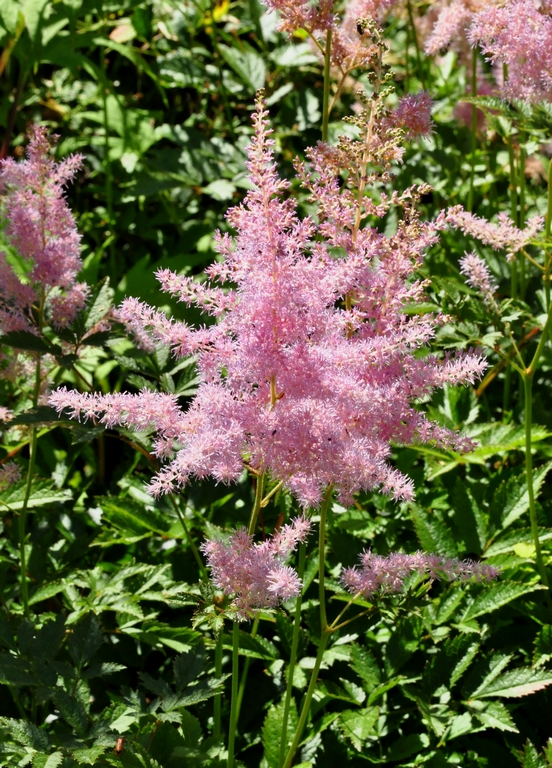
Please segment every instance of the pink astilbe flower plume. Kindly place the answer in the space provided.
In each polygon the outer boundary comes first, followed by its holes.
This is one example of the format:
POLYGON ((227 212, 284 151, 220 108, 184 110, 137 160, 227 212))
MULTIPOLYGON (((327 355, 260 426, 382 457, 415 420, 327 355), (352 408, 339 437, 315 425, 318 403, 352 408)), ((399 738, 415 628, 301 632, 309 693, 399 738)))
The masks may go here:
POLYGON ((413 574, 417 574, 421 577, 432 580, 489 581, 498 577, 499 571, 492 566, 469 560, 462 561, 455 558, 448 558, 422 552, 411 555, 400 553, 392 553, 384 557, 366 550, 360 557, 361 566, 344 569, 341 579, 343 586, 354 595, 360 594, 368 598, 376 595, 393 594, 399 593, 404 589, 406 580, 413 574))
MULTIPOLYGON (((415 405, 443 385, 474 382, 487 366, 478 354, 460 354, 443 358, 422 352, 446 318, 438 314, 414 314, 410 308, 425 300, 425 283, 415 277, 426 249, 437 241, 437 225, 420 221, 415 206, 424 189, 412 188, 374 204, 368 195, 359 196, 355 186, 364 178, 358 159, 367 155, 363 143, 350 140, 334 149, 323 144, 309 151, 309 165, 297 165, 299 177, 311 194, 319 219, 299 218, 294 199, 288 195, 289 184, 277 175, 266 112, 260 100, 253 119, 255 134, 249 149, 248 174, 254 186, 242 203, 227 214, 236 236, 218 235, 216 243, 222 259, 207 270, 208 281, 199 283, 164 270, 157 274, 164 289, 216 318, 216 323, 198 328, 165 318, 163 314, 133 299, 125 300, 118 315, 145 349, 170 345, 176 357, 196 355, 200 385, 187 410, 182 410, 172 396, 147 394, 87 395, 59 390, 49 400, 60 412, 67 407, 73 416, 140 429, 144 423, 158 435, 153 452, 167 461, 152 482, 153 493, 164 493, 187 483, 191 477, 211 476, 220 481, 237 481, 245 464, 284 483, 304 507, 318 504, 326 487, 332 483, 342 501, 348 503, 357 491, 379 488, 399 499, 413 496, 412 482, 389 464, 392 443, 429 442, 457 450, 469 449, 472 443, 429 421, 415 405), (387 238, 375 227, 359 225, 369 215, 383 217, 392 205, 404 210, 397 233, 387 238), (347 171, 349 182, 339 184, 340 171, 347 171)), ((393 149, 386 136, 372 132, 367 153, 385 164, 393 149)))
POLYGON ((285 563, 301 541, 305 541, 310 530, 310 523, 305 517, 299 517, 290 524, 284 526, 269 539, 260 543, 253 543, 253 537, 247 534, 245 529, 238 530, 224 538, 207 540, 202 546, 214 585, 232 599, 231 606, 235 611, 239 620, 245 620, 255 614, 258 610, 275 608, 282 602, 297 596, 301 589, 302 584, 295 570, 285 563))
POLYGON ((29 130, 29 142, 25 161, 17 162, 10 158, 3 160, 0 165, 0 190, 3 194, 2 211, 5 222, 5 236, 8 242, 28 263, 27 279, 22 282, 7 259, 5 253, 0 252, 0 333, 16 330, 34 331, 33 307, 44 305, 45 316, 58 328, 66 327, 83 307, 88 295, 88 286, 75 281, 82 264, 80 254, 80 239, 75 220, 66 202, 64 190, 81 166, 81 156, 75 155, 57 164, 50 156, 50 144, 46 128, 34 126, 29 130))
POLYGON ((483 259, 472 252, 473 253, 466 253, 460 260, 460 271, 466 278, 466 283, 479 292, 485 303, 490 305, 496 309, 497 307, 494 295, 497 289, 497 286, 486 263, 483 259))

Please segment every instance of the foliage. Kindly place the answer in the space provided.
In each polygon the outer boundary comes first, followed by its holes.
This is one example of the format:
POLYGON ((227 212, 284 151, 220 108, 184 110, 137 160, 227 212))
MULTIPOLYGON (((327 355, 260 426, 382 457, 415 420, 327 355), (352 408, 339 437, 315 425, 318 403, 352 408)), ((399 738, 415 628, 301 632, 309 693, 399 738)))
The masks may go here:
MULTIPOLYGON (((33 384, 0 380, 3 414, 1 467, 15 460, 23 478, 11 485, 0 483, 2 537, 0 541, 0 763, 7 766, 164 768, 228 765, 227 723, 233 722, 238 765, 279 768, 296 731, 313 668, 316 682, 294 763, 302 768, 373 764, 400 766, 552 766, 548 716, 552 678, 552 619, 549 588, 552 536, 550 369, 549 315, 550 235, 533 240, 513 261, 468 234, 445 229, 419 272, 431 280, 426 301, 404 312, 446 314, 433 343, 434 351, 479 347, 488 356, 488 373, 475 388, 445 388, 417 406, 437 423, 476 441, 476 449, 465 454, 431 445, 393 446, 393 464, 415 484, 415 500, 397 503, 375 492, 358 494, 350 506, 333 503, 327 517, 325 556, 328 636, 317 666, 324 628, 321 624, 317 542, 312 535, 294 563, 303 573, 303 596, 231 630, 226 597, 211 586, 199 550, 204 539, 248 523, 259 485, 246 471, 233 486, 194 481, 177 496, 152 497, 146 486, 159 467, 154 455, 155 433, 69 420, 33 397, 33 384), (500 579, 492 584, 449 585, 408 580, 404 592, 357 599, 352 608, 340 582, 342 570, 356 565, 362 551, 414 553, 419 548, 444 558, 476 559, 500 569, 500 579), (496 287, 493 308, 463 279, 458 261, 467 250, 485 259, 496 287), (233 640, 239 643, 237 712, 231 709, 233 640)), ((92 287, 88 302, 69 327, 7 332, 0 340, 4 354, 51 360, 50 389, 61 383, 84 392, 163 392, 185 409, 200 385, 194 357, 176 361, 162 344, 147 353, 132 342, 112 312, 124 296, 133 296, 192 324, 202 323, 198 310, 160 294, 153 273, 160 266, 193 278, 215 259, 214 230, 228 231, 225 210, 242 200, 248 188, 246 157, 255 92, 264 87, 274 131, 276 159, 302 214, 316 212, 295 179, 292 161, 319 140, 323 108, 323 63, 301 29, 288 38, 259 1, 47 0, 1 0, 0 5, 0 123, 4 136, 0 156, 21 158, 27 122, 40 123, 59 135, 57 158, 80 151, 86 168, 67 195, 82 234, 83 278, 92 287)), ((506 211, 521 230, 532 215, 546 215, 550 106, 468 94, 469 66, 459 47, 431 60, 422 53, 421 26, 408 2, 386 14, 383 25, 397 98, 425 87, 434 99, 432 136, 408 143, 382 190, 430 184, 420 201, 425 221, 459 202, 489 220, 506 211), (458 107, 472 102, 478 106, 478 130, 461 123, 458 107)), ((262 540, 295 515, 291 495, 267 479, 268 502, 257 510, 262 540)), ((330 115, 329 141, 355 129, 342 121, 357 99, 348 79, 330 115)), ((388 238, 396 233, 398 212, 392 206, 378 225, 388 238)), ((350 72, 367 93, 372 86, 364 69, 350 72)), ((4 244, 13 267, 20 256, 4 244)))

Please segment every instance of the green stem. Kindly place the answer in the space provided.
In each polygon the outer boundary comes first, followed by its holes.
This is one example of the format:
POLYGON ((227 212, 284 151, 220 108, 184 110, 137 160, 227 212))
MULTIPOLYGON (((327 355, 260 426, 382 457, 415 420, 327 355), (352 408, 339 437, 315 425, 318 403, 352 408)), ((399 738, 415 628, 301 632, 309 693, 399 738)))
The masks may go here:
POLYGON ((546 218, 545 223, 545 237, 546 239, 550 238, 552 229, 552 158, 549 163, 548 172, 548 201, 546 218))
POLYGON ((526 464, 526 478, 529 501, 529 510, 532 534, 535 548, 537 567, 542 581, 545 586, 549 588, 549 583, 543 559, 539 536, 533 485, 532 446, 532 387, 534 372, 528 369, 523 377, 525 404, 525 442, 526 464))
MULTIPOLYGON (((20 558, 21 589, 24 612, 25 617, 29 615, 27 568, 25 545, 26 527, 26 520, 28 508, 28 503, 30 498, 37 450, 37 428, 34 424, 31 431, 30 452, 25 491, 22 508, 19 515, 19 523, 18 530, 19 536, 20 558)), ((37 353, 37 358, 35 376, 35 383, 33 393, 33 408, 37 407, 40 393, 41 375, 41 357, 37 353)), ((42 318, 44 298, 43 294, 40 310, 40 318, 42 318)), ((43 321, 40 319, 39 325, 40 329, 43 321)))
POLYGON ((328 138, 329 110, 330 73, 331 54, 332 34, 332 30, 328 29, 326 37, 326 41, 324 61, 324 73, 323 96, 322 136, 322 141, 326 142, 328 138))
POLYGON ((311 702, 317 682, 318 674, 328 640, 333 630, 328 627, 327 620, 325 596, 325 531, 327 514, 333 492, 333 486, 330 485, 324 496, 320 511, 319 536, 319 561, 318 565, 319 587, 319 603, 321 630, 321 637, 317 655, 307 691, 293 739, 284 761, 283 768, 289 768, 299 745, 309 712, 311 702))
MULTIPOLYGON (((245 657, 244 666, 239 686, 237 706, 236 719, 236 723, 238 722, 248 675, 249 668, 251 663, 251 657, 245 657)), ((259 620, 257 617, 254 621, 250 637, 255 638, 258 631, 259 624, 259 620)))
POLYGON ((320 512, 319 535, 319 566, 318 570, 319 582, 319 603, 321 630, 323 634, 328 629, 325 597, 325 531, 327 514, 333 491, 333 486, 330 485, 327 490, 322 503, 320 512))
MULTIPOLYGON (((472 104, 471 127, 471 144, 470 167, 470 181, 467 208, 470 213, 473 209, 474 188, 475 170, 476 145, 477 137, 477 110, 475 104, 472 104)), ((477 48, 474 48, 472 54, 471 98, 477 97, 477 48)))
POLYGON ((201 580, 208 580, 208 574, 199 552, 195 544, 185 521, 185 519, 180 510, 179 506, 174 497, 173 494, 169 494, 169 498, 173 507, 176 512, 185 534, 188 544, 190 547, 199 569, 201 580))
POLYGON ((416 57, 418 68, 418 76, 423 88, 425 89, 425 77, 423 64, 414 19, 412 7, 410 0, 407 0, 407 7, 411 30, 415 47, 416 57))
MULTIPOLYGON (((221 716, 222 694, 219 693, 214 696, 213 723, 213 735, 215 739, 220 739, 221 735, 221 716)), ((216 641, 215 652, 215 676, 220 678, 222 674, 223 639, 223 632, 221 628, 216 641)))
POLYGON ((290 768, 294 757, 301 740, 302 734, 306 723, 310 708, 311 701, 318 681, 318 675, 328 641, 331 633, 327 629, 322 631, 319 647, 309 684, 294 737, 285 759, 283 768, 290 768))
MULTIPOLYGON (((286 694, 284 701, 284 708, 283 712, 278 765, 282 766, 284 762, 286 746, 287 746, 287 731, 293 686, 300 631, 300 625, 302 602, 302 593, 300 593, 296 599, 292 641, 288 671, 286 694)), ((299 550, 298 576, 302 580, 304 573, 306 554, 306 545, 302 543, 299 550)))
POLYGON ((254 503, 248 528, 248 534, 252 535, 254 534, 261 505, 263 498, 264 482, 265 476, 262 472, 257 478, 256 486, 254 503))
POLYGON ((235 621, 233 622, 232 671, 231 707, 229 727, 228 746, 227 768, 233 768, 234 762, 234 752, 237 718, 238 680, 239 641, 239 624, 235 621))

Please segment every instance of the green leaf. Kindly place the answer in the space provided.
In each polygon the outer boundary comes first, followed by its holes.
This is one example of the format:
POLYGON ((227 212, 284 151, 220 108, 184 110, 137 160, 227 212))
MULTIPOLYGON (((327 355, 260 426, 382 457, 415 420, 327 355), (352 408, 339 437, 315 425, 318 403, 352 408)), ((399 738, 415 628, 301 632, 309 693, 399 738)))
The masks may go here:
POLYGON ((527 741, 522 752, 517 753, 519 757, 522 768, 549 768, 549 764, 547 760, 539 754, 531 742, 527 741))
MULTIPOLYGON (((239 638, 239 654, 247 657, 264 659, 269 660, 277 659, 280 655, 278 650, 273 643, 260 636, 253 637, 248 633, 240 631, 239 638)), ((225 648, 232 649, 232 637, 228 634, 224 634, 223 644, 225 648)))
POLYGON ((422 620, 419 616, 413 614, 396 622, 390 639, 386 647, 386 651, 385 667, 388 675, 395 674, 403 664, 407 661, 417 648, 421 640, 423 627, 422 620))
POLYGON ((71 751, 71 757, 80 764, 91 765, 95 765, 99 757, 104 754, 107 748, 106 746, 94 746, 89 748, 75 749, 71 751))
POLYGON ((515 733, 519 732, 508 710, 502 702, 498 701, 484 702, 477 701, 471 703, 471 707, 475 712, 476 717, 481 723, 487 727, 515 733))
MULTIPOLYGON (((496 530, 503 530, 528 511, 529 507, 529 498, 526 481, 525 473, 516 477, 512 477, 500 485, 493 497, 490 512, 490 518, 496 530)), ((552 466, 552 461, 534 471, 533 490, 536 499, 545 479, 552 466)))
MULTIPOLYGON (((33 482, 31 493, 27 505, 28 508, 34 508, 67 501, 72 498, 72 494, 70 490, 66 489, 58 489, 54 486, 53 481, 37 479, 33 482)), ((22 480, 17 483, 0 492, 0 510, 5 509, 12 511, 17 511, 23 508, 24 504, 26 485, 26 481, 22 480)))
MULTIPOLYGON (((284 710, 284 701, 270 707, 264 721, 262 731, 262 742, 264 750, 264 755, 269 768, 279 768, 279 758, 282 735, 283 716, 284 710)), ((294 699, 292 697, 289 713, 286 740, 285 753, 291 744, 294 732, 298 723, 298 715, 294 699)))
POLYGON ((63 614, 58 614, 54 621, 49 621, 42 626, 36 633, 31 645, 30 655, 35 659, 38 658, 52 659, 56 654, 60 647, 65 635, 65 622, 63 614))
POLYGON ((468 607, 461 619, 462 623, 467 622, 480 616, 488 614, 496 610, 518 598, 538 590, 546 589, 545 585, 537 584, 531 584, 512 582, 504 582, 506 583, 493 584, 478 596, 468 607))
POLYGON ((118 529, 140 535, 146 532, 154 532, 162 535, 170 529, 170 521, 156 510, 146 507, 131 499, 125 498, 100 497, 97 502, 101 509, 105 520, 118 529))
POLYGON ((89 613, 74 626, 68 640, 68 649, 72 659, 79 672, 94 656, 103 642, 103 634, 97 619, 92 613, 89 613))
POLYGON ((44 585, 36 590, 29 599, 29 605, 33 605, 40 602, 48 599, 64 591, 65 587, 64 582, 55 581, 44 585))
POLYGON ((32 685, 37 683, 36 679, 30 672, 30 668, 28 662, 21 658, 5 654, 0 654, 0 683, 4 683, 10 685, 32 685))
POLYGON ((219 677, 211 677, 205 678, 195 685, 187 687, 183 694, 173 694, 163 699, 162 704, 162 709, 166 712, 183 707, 188 707, 192 705, 206 700, 217 694, 222 692, 225 680, 231 675, 226 674, 219 677))
POLYGON ((83 679, 92 679, 96 677, 101 677, 105 675, 112 674, 121 671, 123 671, 128 668, 124 665, 112 662, 104 662, 102 663, 94 664, 86 668, 82 674, 83 679))
POLYGON ((487 541, 487 521, 486 516, 471 492, 470 488, 461 479, 457 478, 452 497, 452 504, 454 511, 454 520, 465 551, 476 555, 480 555, 487 541))
POLYGON ((517 698, 522 697, 543 689, 552 683, 552 671, 548 670, 537 670, 530 668, 519 668, 507 672, 487 684, 482 685, 470 698, 483 698, 491 696, 510 698, 517 698))
POLYGON ((397 741, 392 744, 386 754, 387 761, 392 762, 400 761, 401 762, 412 755, 421 753, 429 747, 429 738, 427 734, 411 734, 404 737, 400 737, 397 741))
POLYGON ((380 684, 381 673, 375 658, 370 651, 357 644, 353 644, 351 648, 351 656, 350 663, 353 670, 368 686, 368 690, 371 690, 380 684))
POLYGON ((341 713, 338 721, 338 725, 343 734, 351 741, 355 749, 359 752, 361 751, 367 738, 373 730, 379 718, 379 707, 374 706, 359 710, 347 710, 341 713))
POLYGON ((35 424, 53 422, 61 422, 62 420, 57 411, 53 408, 43 405, 18 414, 9 421, 10 427, 13 426, 25 424, 35 424))
POLYGON ((62 355, 62 349, 59 345, 53 344, 47 340, 32 333, 23 331, 12 331, 0 337, 0 344, 8 346, 20 350, 36 352, 43 354, 62 355))
MULTIPOLYGON (((516 552, 517 548, 521 551, 525 548, 534 548, 532 530, 528 527, 510 531, 491 544, 483 553, 484 557, 491 557, 511 551, 516 552)), ((552 539, 552 529, 548 528, 539 528, 539 540, 542 542, 552 539)))
POLYGON ((242 50, 222 44, 219 44, 218 48, 225 62, 229 65, 248 88, 250 95, 253 95, 259 89, 264 87, 266 79, 266 66, 262 57, 252 49, 242 50))
POLYGON ((423 509, 417 505, 412 504, 410 507, 412 519, 418 539, 422 548, 426 551, 448 557, 455 557, 458 553, 458 548, 450 528, 440 518, 435 511, 430 512, 423 509))
POLYGON ((29 721, 12 719, 7 717, 0 717, 0 728, 7 732, 9 739, 17 743, 31 748, 38 751, 47 752, 50 750, 50 740, 47 733, 29 721))
POLYGON ((64 690, 58 687, 55 690, 52 697, 61 717, 74 729, 79 736, 84 737, 88 729, 88 720, 86 712, 81 702, 74 697, 70 695, 64 690))
POLYGON ((205 656, 203 646, 199 646, 186 653, 180 654, 175 660, 173 664, 173 671, 177 690, 181 691, 200 675, 205 662, 205 656))
POLYGON ((64 755, 60 752, 55 752, 50 754, 44 764, 43 768, 58 768, 62 763, 64 759, 64 755))

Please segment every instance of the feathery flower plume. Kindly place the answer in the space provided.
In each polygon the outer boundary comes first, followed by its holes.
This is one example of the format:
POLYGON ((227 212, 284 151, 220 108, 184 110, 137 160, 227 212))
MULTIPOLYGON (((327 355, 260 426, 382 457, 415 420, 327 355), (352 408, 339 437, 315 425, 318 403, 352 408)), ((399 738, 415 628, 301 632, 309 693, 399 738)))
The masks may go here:
POLYGON ((415 573, 424 578, 432 580, 489 581, 497 578, 500 572, 492 566, 469 560, 461 560, 420 552, 411 555, 400 553, 392 553, 387 556, 381 556, 366 550, 360 557, 361 567, 353 567, 344 569, 341 579, 343 585, 352 595, 361 594, 368 598, 378 594, 394 594, 402 591, 407 578, 415 573))
POLYGON ((496 303, 494 298, 494 294, 497 290, 497 286, 485 261, 473 252, 464 255, 460 260, 460 271, 466 278, 466 282, 473 288, 478 291, 485 302, 496 308, 496 303))
POLYGON ((437 223, 438 229, 443 229, 446 224, 460 230, 465 234, 469 234, 495 250, 505 250, 508 261, 512 259, 518 251, 527 246, 537 235, 544 225, 544 219, 540 216, 534 216, 527 221, 525 229, 521 230, 517 228, 507 214, 499 213, 497 217, 499 221, 495 224, 464 210, 460 205, 448 209, 445 215, 437 223))
POLYGON ((216 318, 217 323, 195 329, 132 299, 124 302, 118 313, 143 347, 170 346, 176 357, 195 355, 201 384, 187 410, 182 410, 173 396, 149 393, 112 395, 82 394, 59 389, 49 400, 59 412, 67 408, 74 417, 156 431, 155 455, 168 460, 151 483, 156 495, 186 484, 192 476, 227 482, 238 479, 245 464, 284 483, 304 507, 318 504, 327 485, 333 484, 344 504, 359 490, 378 488, 398 499, 413 496, 412 482, 388 463, 392 443, 430 442, 460 450, 472 447, 470 442, 428 420, 414 404, 442 385, 472 382, 485 370, 486 362, 477 354, 440 357, 420 354, 445 317, 406 311, 425 297, 425 283, 416 278, 426 248, 437 241, 436 224, 420 222, 415 206, 424 189, 412 188, 374 204, 368 195, 358 195, 358 185, 367 181, 360 163, 364 153, 385 164, 395 151, 389 134, 372 131, 367 150, 364 142, 345 139, 338 148, 321 144, 309 152, 310 164, 297 164, 298 174, 317 206, 318 221, 297 216, 295 199, 287 196, 289 184, 277 176, 266 112, 260 99, 253 119, 255 135, 249 148, 249 176, 254 186, 241 205, 231 209, 227 215, 236 235, 218 235, 217 246, 222 259, 207 269, 209 281, 200 283, 164 270, 157 274, 164 289, 216 318), (375 227, 359 225, 369 215, 383 217, 392 205, 404 210, 396 235, 387 238, 375 227), (346 170, 349 182, 339 184, 339 173, 346 170), (336 249, 347 255, 336 259, 336 249))
POLYGON ((21 476, 20 468, 13 460, 0 465, 0 491, 4 490, 9 486, 20 480, 21 476))
POLYGON ((503 96, 507 99, 517 98, 532 102, 545 101, 552 101, 552 3, 548 0, 537 2, 533 0, 507 0, 503 5, 487 4, 473 16, 468 33, 468 38, 473 46, 478 45, 491 63, 502 70, 502 65, 507 65, 507 77, 504 81, 499 77, 503 96))
POLYGON ((283 527, 269 539, 261 543, 253 543, 253 537, 247 534, 245 529, 237 530, 225 538, 208 540, 201 546, 211 570, 213 584, 228 596, 233 598, 231 605, 236 612, 239 620, 247 620, 259 610, 275 608, 282 602, 297 596, 301 589, 302 584, 295 570, 286 564, 287 559, 300 543, 306 540, 310 529, 310 523, 305 517, 300 517, 283 527))
POLYGON ((58 164, 50 158, 50 145, 46 128, 34 126, 30 129, 26 160, 18 163, 9 157, 0 163, 0 190, 4 195, 2 202, 2 214, 5 221, 5 234, 7 241, 29 264, 26 280, 22 282, 10 263, 5 253, 0 252, 0 333, 18 330, 36 333, 33 307, 44 306, 46 316, 56 328, 66 327, 85 304, 88 292, 87 286, 76 282, 76 276, 81 268, 80 239, 74 218, 65 200, 64 189, 81 166, 81 155, 75 155, 58 164))
POLYGON ((393 112, 392 119, 395 124, 405 130, 407 139, 413 139, 419 137, 426 137, 430 136, 433 130, 433 124, 431 118, 432 99, 428 92, 424 91, 414 94, 408 94, 402 97, 393 112))

